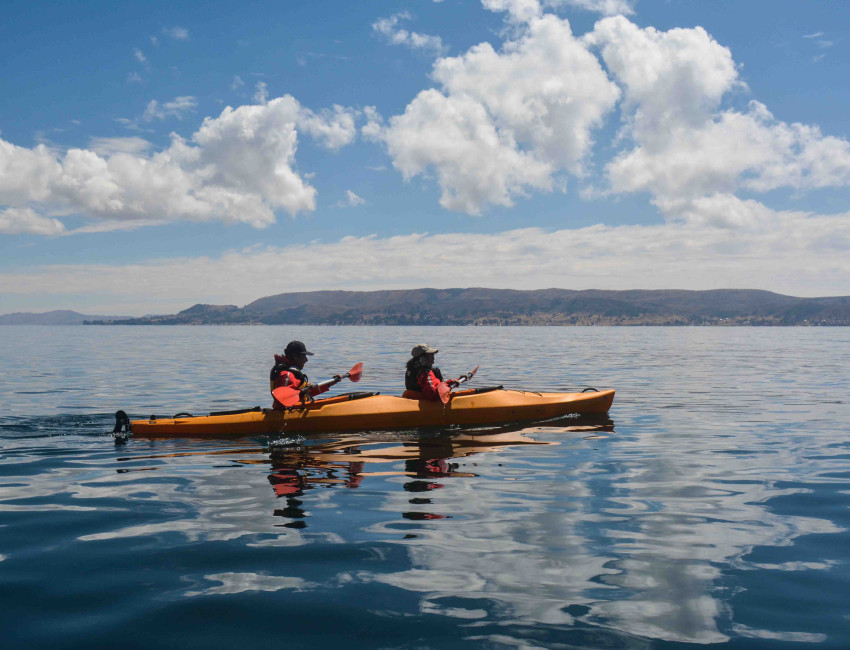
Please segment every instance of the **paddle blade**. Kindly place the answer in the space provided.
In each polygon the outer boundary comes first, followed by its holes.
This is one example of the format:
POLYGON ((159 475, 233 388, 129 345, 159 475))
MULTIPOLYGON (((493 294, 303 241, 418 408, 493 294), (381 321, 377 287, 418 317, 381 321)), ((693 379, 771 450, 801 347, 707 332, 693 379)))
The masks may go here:
POLYGON ((451 389, 446 382, 440 382, 437 387, 437 390, 440 400, 443 404, 447 404, 449 402, 451 389))
POLYGON ((273 390, 272 393, 273 397, 281 404, 285 407, 290 407, 298 405, 300 403, 301 399, 300 391, 289 386, 282 386, 273 390))
POLYGON ((351 368, 351 370, 347 374, 352 382, 359 382, 362 377, 362 373, 363 365, 361 361, 351 368))
POLYGON ((475 375, 477 372, 480 366, 476 366, 472 371, 468 373, 467 377, 467 381, 472 379, 475 375))

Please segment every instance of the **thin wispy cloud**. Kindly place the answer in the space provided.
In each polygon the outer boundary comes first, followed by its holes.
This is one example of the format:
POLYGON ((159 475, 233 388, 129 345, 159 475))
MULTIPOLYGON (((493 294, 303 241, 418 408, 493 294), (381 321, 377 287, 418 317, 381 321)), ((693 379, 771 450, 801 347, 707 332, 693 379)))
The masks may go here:
POLYGON ((149 150, 153 147, 152 143, 140 137, 95 137, 90 140, 89 145, 90 150, 101 156, 110 156, 118 153, 141 154, 149 150))
POLYGON ((145 63, 147 60, 143 52, 138 48, 133 48, 133 57, 140 63, 145 63))
POLYGON ((160 104, 157 100, 150 100, 141 118, 143 122, 150 122, 154 120, 163 120, 170 117, 181 119, 186 112, 194 111, 197 107, 197 101, 195 97, 189 96, 180 96, 171 101, 160 104))
POLYGON ((259 81, 256 85, 254 94, 253 99, 256 104, 266 104, 268 101, 268 97, 269 95, 267 85, 264 81, 259 81))
MULTIPOLYGON (((819 31, 809 34, 804 34, 802 38, 811 40, 816 38, 815 44, 819 49, 824 50, 828 49, 834 46, 834 42, 833 41, 821 38, 826 34, 823 31, 819 31)), ((817 54, 812 57, 812 62, 817 63, 821 61, 825 58, 826 54, 817 54)))
POLYGON ((403 29, 399 26, 399 22, 412 20, 412 16, 407 12, 400 12, 387 18, 381 18, 372 25, 373 30, 387 38, 392 45, 403 45, 415 50, 423 51, 436 56, 443 54, 447 50, 439 36, 425 35, 403 29))
POLYGON ((174 26, 172 27, 164 27, 161 31, 161 33, 175 40, 189 40, 189 34, 188 30, 182 27, 178 26, 174 26))
POLYGON ((634 0, 544 0, 543 4, 549 7, 557 8, 565 6, 570 6, 587 11, 602 14, 607 16, 620 15, 630 15, 634 14, 634 0))
MULTIPOLYGON (((697 222, 609 227, 603 225, 555 230, 528 228, 486 234, 458 233, 347 237, 333 241, 283 247, 267 246, 227 251, 218 256, 182 257, 146 263, 100 265, 90 264, 53 265, 16 273, 0 271, 0 294, 36 296, 55 292, 55 277, 62 277, 65 291, 73 295, 98 295, 122 299, 115 292, 115 277, 125 278, 121 295, 145 296, 135 307, 138 313, 168 308, 188 299, 219 304, 245 304, 246 297, 279 294, 279 278, 266 272, 282 259, 371 259, 356 275, 341 276, 337 267, 316 267, 304 281, 301 290, 343 289, 362 290, 419 286, 425 276, 438 287, 470 286, 530 289, 565 286, 577 289, 657 289, 686 286, 695 289, 737 288, 764 288, 794 295, 812 295, 812 282, 828 294, 846 292, 846 279, 850 273, 850 256, 835 256, 835 238, 850 239, 850 213, 822 216, 788 212, 776 214, 776 230, 731 230, 697 222), (446 267, 462 269, 459 274, 444 274, 446 267), (499 264, 493 264, 494 251, 498 251, 499 264)), ((63 226, 33 212, 11 218, 51 234, 63 235, 63 226)))
POLYGON ((352 191, 350 190, 346 190, 345 197, 334 205, 334 207, 342 208, 351 207, 356 207, 365 204, 365 200, 352 191))

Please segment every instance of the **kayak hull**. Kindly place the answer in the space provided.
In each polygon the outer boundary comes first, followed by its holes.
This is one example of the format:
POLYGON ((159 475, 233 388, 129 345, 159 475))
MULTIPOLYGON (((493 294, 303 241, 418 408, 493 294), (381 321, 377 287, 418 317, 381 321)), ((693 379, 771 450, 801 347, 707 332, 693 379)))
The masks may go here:
POLYGON ((391 396, 375 395, 353 400, 330 398, 288 410, 263 409, 229 414, 176 418, 161 418, 131 421, 132 434, 144 437, 231 436, 386 429, 398 429, 460 425, 483 425, 553 418, 570 414, 604 414, 610 410, 615 390, 579 393, 540 393, 500 389, 478 393, 470 392, 453 394, 448 404, 391 396))

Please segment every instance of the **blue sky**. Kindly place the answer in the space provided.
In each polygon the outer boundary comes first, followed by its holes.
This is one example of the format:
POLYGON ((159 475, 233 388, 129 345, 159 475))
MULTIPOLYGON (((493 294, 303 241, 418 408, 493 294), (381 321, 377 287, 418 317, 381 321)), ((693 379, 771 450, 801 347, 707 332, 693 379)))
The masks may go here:
POLYGON ((0 38, 0 313, 60 309, 129 315, 178 311, 197 302, 242 305, 265 295, 300 290, 480 286, 514 288, 757 288, 804 296, 850 294, 850 91, 850 17, 842 2, 656 2, 625 0, 374 0, 370 2, 203 3, 5 2, 0 38))

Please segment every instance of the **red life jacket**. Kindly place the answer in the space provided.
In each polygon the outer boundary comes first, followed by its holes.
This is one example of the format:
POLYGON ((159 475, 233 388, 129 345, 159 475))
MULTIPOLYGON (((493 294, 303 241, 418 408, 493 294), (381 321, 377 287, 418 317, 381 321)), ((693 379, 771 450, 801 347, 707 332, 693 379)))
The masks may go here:
POLYGON ((274 354, 275 364, 270 372, 270 390, 283 386, 291 386, 292 388, 299 389, 305 385, 308 380, 307 375, 299 369, 285 356, 274 354))

